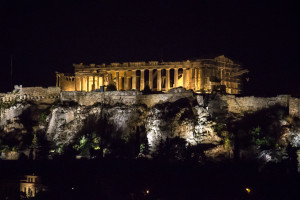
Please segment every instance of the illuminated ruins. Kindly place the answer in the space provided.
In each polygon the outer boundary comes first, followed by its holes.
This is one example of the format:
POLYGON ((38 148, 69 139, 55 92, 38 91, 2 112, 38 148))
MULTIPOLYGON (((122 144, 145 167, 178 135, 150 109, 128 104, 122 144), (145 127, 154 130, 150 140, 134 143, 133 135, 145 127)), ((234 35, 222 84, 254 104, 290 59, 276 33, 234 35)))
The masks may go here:
POLYGON ((33 174, 34 175, 25 175, 25 179, 20 181, 20 192, 24 192, 25 196, 30 198, 31 197, 35 197, 37 193, 41 192, 46 190, 45 186, 42 185, 40 177, 33 174))
POLYGON ((101 88, 102 85, 104 90, 108 85, 112 84, 116 86, 116 89, 120 91, 125 90, 135 90, 142 91, 147 85, 153 91, 167 91, 173 88, 182 87, 200 93, 209 93, 215 90, 220 90, 229 94, 239 94, 240 92, 241 75, 247 73, 248 69, 242 69, 240 65, 227 58, 223 54, 213 59, 198 59, 193 61, 173 62, 160 62, 156 61, 142 62, 135 62, 115 63, 98 65, 94 64, 86 65, 82 63, 73 65, 75 70, 75 74, 69 75, 57 72, 57 77, 56 86, 61 88, 64 91, 94 91, 101 88))

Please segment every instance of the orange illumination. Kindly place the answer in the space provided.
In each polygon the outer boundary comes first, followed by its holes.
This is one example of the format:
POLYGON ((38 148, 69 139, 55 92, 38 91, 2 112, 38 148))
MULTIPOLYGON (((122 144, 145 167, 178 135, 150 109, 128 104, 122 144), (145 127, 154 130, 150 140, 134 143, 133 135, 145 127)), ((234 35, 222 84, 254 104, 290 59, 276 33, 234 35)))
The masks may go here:
POLYGON ((252 191, 248 188, 244 189, 246 190, 248 194, 252 191))

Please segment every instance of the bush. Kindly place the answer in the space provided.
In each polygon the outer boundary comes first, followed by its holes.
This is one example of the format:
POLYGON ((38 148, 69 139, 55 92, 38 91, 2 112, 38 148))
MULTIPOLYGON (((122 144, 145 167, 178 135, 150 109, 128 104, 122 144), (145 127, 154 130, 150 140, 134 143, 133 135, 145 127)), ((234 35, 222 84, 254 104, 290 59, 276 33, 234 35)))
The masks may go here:
POLYGON ((275 146, 275 139, 268 136, 263 136, 263 134, 260 126, 258 126, 254 128, 250 131, 250 133, 252 137, 252 142, 256 145, 261 149, 265 150, 266 149, 274 148, 275 146))

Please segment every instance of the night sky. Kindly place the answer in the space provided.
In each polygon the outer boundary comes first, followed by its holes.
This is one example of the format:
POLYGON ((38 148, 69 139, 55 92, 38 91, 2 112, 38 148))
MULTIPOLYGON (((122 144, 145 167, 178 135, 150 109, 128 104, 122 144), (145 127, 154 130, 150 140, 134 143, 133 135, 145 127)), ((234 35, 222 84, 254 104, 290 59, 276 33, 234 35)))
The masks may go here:
POLYGON ((205 1, 157 1, 153 0, 123 1, 106 0, 102 1, 29 1, 0 0, 0 57, 1 61, 0 82, 0 92, 6 92, 10 90, 10 69, 11 55, 13 59, 13 84, 20 84, 24 86, 55 86, 55 71, 73 73, 72 63, 100 63, 155 60, 164 61, 176 61, 199 58, 211 58, 223 54, 250 70, 250 81, 245 86, 248 94, 266 95, 288 93, 300 93, 300 68, 297 58, 299 54, 299 32, 300 6, 292 1, 283 0, 265 1, 213 1, 209 0, 205 1))

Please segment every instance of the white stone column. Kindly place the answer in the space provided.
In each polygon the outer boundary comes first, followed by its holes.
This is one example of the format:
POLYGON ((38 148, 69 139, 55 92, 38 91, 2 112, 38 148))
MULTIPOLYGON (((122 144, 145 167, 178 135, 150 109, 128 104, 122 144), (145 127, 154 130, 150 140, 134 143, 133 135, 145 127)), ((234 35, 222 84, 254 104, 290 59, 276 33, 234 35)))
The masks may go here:
POLYGON ((87 76, 87 93, 89 90, 89 76, 87 76))
POLYGON ((132 70, 132 89, 136 90, 136 70, 132 70))
POLYGON ((96 90, 95 89, 95 76, 93 76, 93 78, 92 91, 96 90))
POLYGON ((80 82, 81 90, 82 92, 83 90, 83 76, 79 77, 81 78, 81 84, 80 82))
POLYGON ((144 90, 145 85, 144 82, 144 69, 141 70, 140 84, 140 91, 144 90))
POLYGON ((198 83, 198 70, 196 67, 195 72, 195 91, 198 91, 199 90, 198 83))
POLYGON ((112 75, 111 71, 108 71, 108 85, 112 84, 112 75))
POLYGON ((161 69, 157 69, 157 91, 161 91, 161 69))
POLYGON ((56 87, 60 86, 59 85, 59 81, 58 83, 59 79, 58 74, 56 74, 56 87))
POLYGON ((77 85, 76 82, 77 84, 76 77, 77 76, 74 76, 74 81, 75 87, 75 91, 77 91, 77 85))
POLYGON ((153 89, 153 69, 149 69, 149 87, 152 91, 153 89))
POLYGON ((186 81, 187 77, 186 79, 187 73, 186 72, 186 68, 183 68, 183 87, 186 88, 187 88, 187 82, 186 84, 187 79, 186 81))
POLYGON ((165 89, 167 92, 170 88, 170 69, 166 69, 166 85, 165 89))
POLYGON ((118 91, 120 90, 119 87, 119 71, 116 71, 116 87, 118 91))
POLYGON ((99 89, 99 77, 98 76, 94 77, 96 78, 95 85, 96 83, 95 88, 95 89, 99 89))
POLYGON ((62 80, 61 75, 59 75, 58 87, 61 87, 61 82, 62 80))
POLYGON ((128 80, 127 71, 128 70, 124 71, 124 90, 127 90, 128 88, 128 80))
POLYGON ((198 76, 199 90, 205 89, 204 88, 204 83, 205 85, 204 80, 205 82, 203 74, 203 70, 204 69, 200 68, 198 70, 199 75, 198 76))
POLYGON ((100 86, 104 86, 104 76, 100 76, 100 80, 99 78, 100 82, 99 80, 100 86))
POLYGON ((190 89, 196 90, 195 89, 195 68, 191 68, 190 71, 190 89))
POLYGON ((174 68, 174 86, 175 88, 178 87, 178 68, 174 68))

